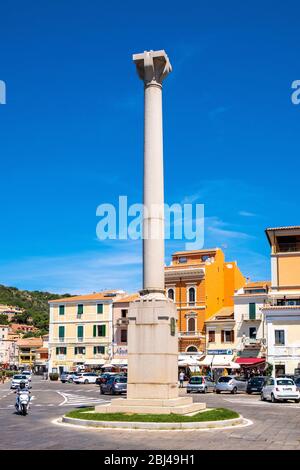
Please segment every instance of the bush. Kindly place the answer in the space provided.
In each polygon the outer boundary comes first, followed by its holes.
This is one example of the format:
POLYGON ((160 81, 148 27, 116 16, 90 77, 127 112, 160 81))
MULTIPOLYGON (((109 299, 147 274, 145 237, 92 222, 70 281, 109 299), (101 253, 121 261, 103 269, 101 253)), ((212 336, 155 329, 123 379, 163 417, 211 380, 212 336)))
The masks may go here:
POLYGON ((50 380, 55 381, 57 381, 59 377, 59 374, 57 373, 50 373, 49 376, 50 380))

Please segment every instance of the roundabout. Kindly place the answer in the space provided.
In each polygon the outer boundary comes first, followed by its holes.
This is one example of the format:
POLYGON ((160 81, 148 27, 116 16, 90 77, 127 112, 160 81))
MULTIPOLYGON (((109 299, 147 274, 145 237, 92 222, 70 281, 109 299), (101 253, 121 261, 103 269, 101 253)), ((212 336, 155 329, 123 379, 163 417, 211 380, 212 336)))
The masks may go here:
POLYGON ((164 415, 142 414, 120 413, 103 414, 95 412, 93 409, 74 410, 66 414, 60 419, 55 422, 65 424, 89 428, 112 429, 130 429, 153 430, 157 431, 162 430, 207 430, 220 429, 244 426, 250 426, 252 422, 243 418, 243 416, 231 410, 223 408, 211 409, 189 415, 180 415, 174 414, 164 415))

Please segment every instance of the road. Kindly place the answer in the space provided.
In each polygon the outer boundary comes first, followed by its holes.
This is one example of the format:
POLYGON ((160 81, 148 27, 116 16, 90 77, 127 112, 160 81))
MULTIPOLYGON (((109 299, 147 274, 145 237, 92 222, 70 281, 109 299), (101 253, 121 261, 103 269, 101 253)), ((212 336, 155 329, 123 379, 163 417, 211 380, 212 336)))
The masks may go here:
MULTIPOLYGON (((245 417, 253 421, 253 425, 247 427, 225 430, 196 431, 187 430, 183 431, 97 430, 73 428, 53 423, 54 420, 70 410, 79 406, 88 406, 103 402, 103 396, 100 396, 98 386, 91 385, 62 384, 58 382, 43 381, 40 377, 33 377, 33 386, 31 392, 33 399, 29 415, 25 417, 17 415, 14 410, 15 394, 9 388, 8 384, 0 384, 0 421, 4 431, 0 435, 0 449, 87 449, 126 450, 143 449, 147 450, 162 449, 174 450, 183 449, 300 449, 300 405, 292 403, 285 404, 279 403, 272 404, 260 401, 258 396, 241 394, 234 395, 226 394, 217 395, 212 393, 204 395, 193 395, 195 401, 205 401, 208 407, 226 407, 237 411, 245 417)), ((112 397, 104 396, 104 401, 109 401, 112 397)), ((179 392, 185 396, 184 389, 179 392)))

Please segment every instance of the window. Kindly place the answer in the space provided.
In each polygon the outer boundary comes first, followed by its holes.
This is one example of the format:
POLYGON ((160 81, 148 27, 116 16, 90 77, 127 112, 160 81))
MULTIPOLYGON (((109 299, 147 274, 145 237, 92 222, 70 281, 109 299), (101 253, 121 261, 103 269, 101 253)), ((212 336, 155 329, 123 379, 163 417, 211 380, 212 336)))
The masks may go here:
POLYGON ((234 331, 232 330, 222 330, 221 333, 221 342, 224 343, 229 343, 234 342, 234 331))
POLYGON ((191 353, 195 352, 199 352, 198 351, 197 347, 193 346, 189 346, 186 351, 191 353))
POLYGON ((86 353, 86 348, 84 347, 75 347, 74 350, 75 355, 79 354, 81 355, 85 355, 86 353))
POLYGON ((64 340, 65 334, 65 327, 63 326, 59 326, 59 340, 62 341, 64 340))
POLYGON ((189 288, 188 293, 189 304, 190 303, 195 303, 195 289, 196 288, 193 287, 189 288))
POLYGON ((96 337, 105 337, 106 335, 106 325, 94 325, 93 328, 93 336, 96 337))
POLYGON ((250 327, 249 330, 249 338, 252 339, 256 339, 257 331, 256 327, 250 327))
POLYGON ((179 257, 178 262, 181 263, 186 263, 187 261, 187 257, 179 257))
POLYGON ((94 346, 94 349, 93 347, 94 354, 105 354, 105 347, 103 346, 94 346))
POLYGON ((121 312, 121 318, 126 318, 127 316, 128 310, 124 309, 122 309, 121 312))
POLYGON ((121 331, 121 342, 127 343, 127 330, 123 329, 121 331))
POLYGON ((215 332, 214 330, 210 330, 209 332, 208 330, 208 342, 210 343, 214 343, 215 341, 215 332))
POLYGON ((78 315, 82 315, 83 313, 83 304, 78 304, 77 307, 77 313, 78 315))
POLYGON ((97 304, 97 314, 102 314, 103 312, 103 304, 97 304))
POLYGON ((169 299, 174 300, 174 289, 170 288, 169 290, 168 288, 168 298, 171 298, 169 299))
POLYGON ((59 315, 64 315, 65 311, 65 306, 63 305, 59 305, 59 315))
POLYGON ((188 331, 191 332, 195 332, 196 327, 196 323, 194 318, 189 318, 188 321, 188 331))
POLYGON ((67 348, 65 347, 56 347, 56 355, 66 355, 67 353, 67 348))
POLYGON ((284 345, 285 343, 285 337, 284 330, 275 330, 275 345, 284 345))
POLYGON ((254 303, 249 303, 249 319, 251 320, 255 320, 256 316, 256 304, 254 303))
POLYGON ((77 328, 77 336, 78 340, 82 340, 84 335, 83 328, 82 324, 81 326, 80 324, 77 328))

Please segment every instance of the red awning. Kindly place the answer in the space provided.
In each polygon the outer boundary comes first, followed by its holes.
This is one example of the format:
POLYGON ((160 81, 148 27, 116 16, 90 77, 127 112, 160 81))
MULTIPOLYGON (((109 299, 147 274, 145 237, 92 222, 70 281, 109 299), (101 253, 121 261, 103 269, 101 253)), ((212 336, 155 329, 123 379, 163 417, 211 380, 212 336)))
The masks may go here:
POLYGON ((265 363, 265 359, 263 358, 238 358, 234 361, 237 363, 243 365, 256 365, 263 364, 265 363))

